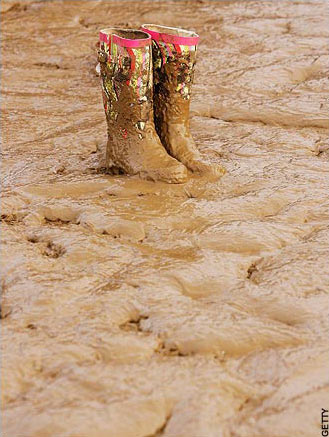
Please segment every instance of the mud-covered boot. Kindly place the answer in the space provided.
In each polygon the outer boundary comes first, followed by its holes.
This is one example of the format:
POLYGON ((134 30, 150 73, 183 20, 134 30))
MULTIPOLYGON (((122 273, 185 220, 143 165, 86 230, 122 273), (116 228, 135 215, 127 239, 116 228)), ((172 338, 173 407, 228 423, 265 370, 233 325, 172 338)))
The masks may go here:
POLYGON ((220 165, 204 163, 201 159, 200 154, 191 135, 189 117, 191 89, 196 59, 196 53, 199 37, 196 33, 182 29, 150 24, 144 24, 141 29, 150 34, 152 38, 153 54, 154 88, 154 108, 156 129, 162 143, 170 154, 188 167, 191 171, 220 177, 225 173, 225 169, 220 165))
POLYGON ((115 173, 137 174, 146 179, 161 180, 170 183, 180 183, 185 181, 187 177, 186 167, 168 154, 161 142, 155 129, 153 111, 153 78, 151 40, 150 36, 143 31, 114 28, 109 28, 100 31, 100 44, 98 53, 104 105, 108 127, 108 138, 106 160, 106 164, 109 170, 115 173))

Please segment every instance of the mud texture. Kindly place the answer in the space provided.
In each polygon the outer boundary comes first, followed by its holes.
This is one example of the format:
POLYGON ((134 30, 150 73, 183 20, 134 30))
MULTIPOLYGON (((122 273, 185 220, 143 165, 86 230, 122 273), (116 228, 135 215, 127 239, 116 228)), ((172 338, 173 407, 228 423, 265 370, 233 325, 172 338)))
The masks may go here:
POLYGON ((328 202, 328 88, 327 6, 324 2, 296 1, 174 2, 48 1, 2 1, 3 104, 2 221, 3 298, 1 303, 3 436, 15 437, 311 437, 320 435, 321 408, 328 408, 328 202), (176 185, 141 180, 137 177, 110 176, 103 173, 107 136, 99 80, 95 73, 95 43, 99 29, 110 26, 139 28, 142 23, 156 23, 194 30, 201 36, 191 106, 191 131, 203 158, 227 168, 227 175, 214 183, 194 176, 185 183, 176 185))

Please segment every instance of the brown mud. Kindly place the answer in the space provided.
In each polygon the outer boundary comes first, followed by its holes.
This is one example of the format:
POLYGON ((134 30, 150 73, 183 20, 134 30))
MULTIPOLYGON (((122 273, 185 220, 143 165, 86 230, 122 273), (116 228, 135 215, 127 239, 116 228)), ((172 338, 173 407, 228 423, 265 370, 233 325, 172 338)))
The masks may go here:
POLYGON ((321 408, 328 408, 327 296, 328 292, 328 108, 327 103, 328 41, 327 5, 319 1, 152 2, 100 1, 5 1, 1 2, 3 71, 2 76, 3 157, 2 162, 2 258, 3 262, 2 337, 2 377, 3 435, 13 437, 306 437, 320 435, 321 408), (94 47, 100 29, 108 26, 137 27, 148 22, 193 29, 201 35, 191 106, 191 131, 203 158, 226 167, 227 175, 213 183, 196 176, 179 185, 142 181, 136 177, 108 176, 100 170, 105 160, 106 128, 94 47))

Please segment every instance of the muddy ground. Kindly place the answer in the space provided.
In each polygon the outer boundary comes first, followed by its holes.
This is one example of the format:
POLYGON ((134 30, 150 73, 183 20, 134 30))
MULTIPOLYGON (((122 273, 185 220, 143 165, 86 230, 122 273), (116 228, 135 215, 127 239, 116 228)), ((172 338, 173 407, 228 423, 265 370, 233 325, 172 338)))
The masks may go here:
POLYGON ((3 295, 2 306, 3 437, 315 437, 321 434, 321 408, 328 408, 327 295, 329 287, 328 262, 328 104, 328 9, 325 1, 140 1, 5 1, 1 3, 3 69, 2 74, 2 143, 3 295), (100 28, 111 25, 139 27, 144 22, 191 28, 201 35, 191 113, 192 132, 205 159, 224 164, 228 172, 218 183, 192 177, 183 185, 146 182, 134 177, 110 176, 102 173, 106 141, 106 127, 94 49, 100 28))

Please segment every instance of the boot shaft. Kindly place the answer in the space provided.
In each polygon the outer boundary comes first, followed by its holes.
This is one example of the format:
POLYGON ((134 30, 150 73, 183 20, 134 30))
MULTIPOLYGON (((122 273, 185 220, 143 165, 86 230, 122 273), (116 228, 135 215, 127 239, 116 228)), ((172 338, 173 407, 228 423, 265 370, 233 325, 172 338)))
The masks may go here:
POLYGON ((100 30, 100 41, 99 58, 101 69, 101 81, 102 85, 104 108, 109 123, 118 122, 124 116, 128 116, 136 123, 144 123, 149 119, 152 108, 153 84, 152 58, 151 39, 149 35, 139 30, 130 30, 115 28, 100 30))
POLYGON ((141 28, 152 36, 154 82, 155 86, 160 88, 159 92, 166 95, 167 99, 174 100, 179 97, 187 101, 190 99, 196 60, 196 54, 199 37, 196 33, 182 29, 148 24, 144 24, 141 28))

